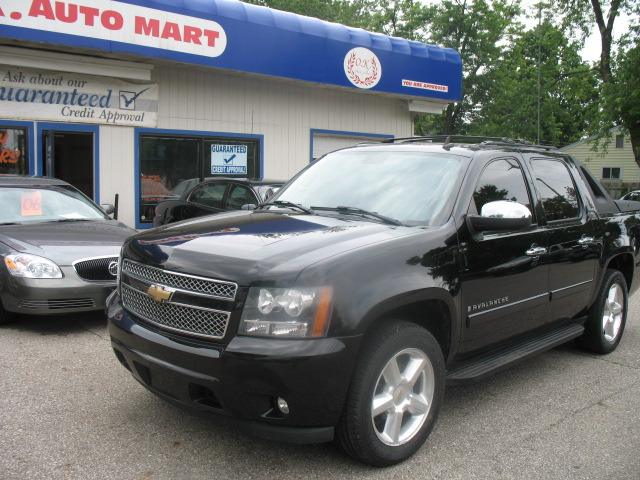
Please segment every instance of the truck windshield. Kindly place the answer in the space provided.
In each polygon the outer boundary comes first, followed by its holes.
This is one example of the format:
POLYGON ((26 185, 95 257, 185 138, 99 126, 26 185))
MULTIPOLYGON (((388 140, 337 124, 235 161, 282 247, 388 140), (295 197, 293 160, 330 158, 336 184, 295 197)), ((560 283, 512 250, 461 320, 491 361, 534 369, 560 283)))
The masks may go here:
POLYGON ((408 224, 430 225, 453 203, 464 170, 465 158, 447 153, 441 154, 414 150, 393 152, 364 149, 353 149, 329 154, 301 172, 293 181, 279 192, 272 200, 295 203, 305 207, 318 208, 318 213, 326 214, 328 209, 335 209, 340 214, 359 209, 371 212, 408 224))

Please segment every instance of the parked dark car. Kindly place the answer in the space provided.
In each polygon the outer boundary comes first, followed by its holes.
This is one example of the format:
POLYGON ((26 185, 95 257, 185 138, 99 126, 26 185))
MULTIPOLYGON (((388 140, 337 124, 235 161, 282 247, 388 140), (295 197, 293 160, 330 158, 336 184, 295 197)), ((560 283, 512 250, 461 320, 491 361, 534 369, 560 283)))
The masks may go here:
POLYGON ((9 321, 15 313, 50 315, 56 313, 78 312, 104 309, 106 296, 115 288, 118 256, 123 241, 136 231, 113 219, 86 196, 66 182, 54 178, 0 175, 0 324, 9 321))
MULTIPOLYGON (((154 227, 178 221, 207 215, 220 213, 229 210, 238 210, 244 207, 254 208, 275 193, 285 182, 278 181, 242 179, 217 177, 206 179, 181 194, 179 198, 161 201, 156 207, 153 222, 154 227)), ((178 185, 186 184, 193 183, 193 179, 185 181, 178 185)))
POLYGON ((264 205, 252 211, 235 211, 143 232, 127 240, 122 249, 119 285, 108 303, 110 336, 115 355, 140 383, 159 397, 211 418, 222 416, 258 435, 295 442, 335 441, 342 449, 362 461, 379 467, 400 462, 415 453, 430 435, 444 397, 445 385, 476 381, 520 361, 571 340, 592 353, 607 354, 619 345, 625 326, 629 294, 640 287, 640 203, 612 200, 580 162, 554 148, 501 138, 406 138, 331 152, 302 171, 264 205))
POLYGON ((630 192, 629 192, 620 198, 620 200, 636 201, 640 201, 640 190, 635 190, 630 192))

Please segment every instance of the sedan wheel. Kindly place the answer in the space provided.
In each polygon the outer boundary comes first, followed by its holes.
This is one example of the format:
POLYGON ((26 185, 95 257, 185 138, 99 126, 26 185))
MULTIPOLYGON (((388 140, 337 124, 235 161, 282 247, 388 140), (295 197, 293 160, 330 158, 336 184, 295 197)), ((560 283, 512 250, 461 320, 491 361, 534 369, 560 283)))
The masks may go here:
POLYGON ((0 324, 3 324, 8 323, 13 320, 14 314, 11 312, 6 311, 3 306, 1 300, 0 302, 0 324))

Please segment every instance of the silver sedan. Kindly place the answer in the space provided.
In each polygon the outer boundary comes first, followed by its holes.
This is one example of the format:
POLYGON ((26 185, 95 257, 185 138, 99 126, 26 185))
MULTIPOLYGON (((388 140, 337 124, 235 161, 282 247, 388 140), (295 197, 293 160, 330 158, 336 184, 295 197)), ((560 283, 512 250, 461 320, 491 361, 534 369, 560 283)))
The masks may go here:
POLYGON ((10 321, 14 313, 40 314, 45 315, 103 309, 106 296, 115 288, 118 256, 123 240, 136 231, 110 217, 87 197, 64 181, 44 177, 2 176, 0 178, 0 323, 10 321))

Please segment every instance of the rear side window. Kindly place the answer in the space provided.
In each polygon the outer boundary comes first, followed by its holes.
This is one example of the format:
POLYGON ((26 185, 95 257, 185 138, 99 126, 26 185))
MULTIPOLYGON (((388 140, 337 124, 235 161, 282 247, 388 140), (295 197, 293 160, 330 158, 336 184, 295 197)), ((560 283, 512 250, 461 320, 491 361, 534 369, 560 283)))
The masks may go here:
POLYGON ((247 187, 240 185, 233 185, 228 199, 227 209, 231 210, 235 210, 240 209, 243 205, 252 204, 256 204, 256 199, 251 190, 247 187))
POLYGON ((560 159, 533 159, 531 163, 535 176, 536 186, 542 198, 542 204, 548 221, 553 221, 578 218, 580 211, 576 188, 569 171, 566 165, 560 159))

